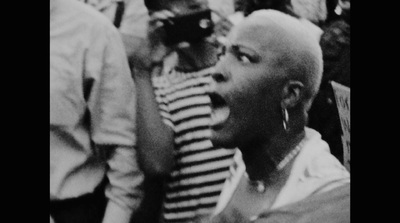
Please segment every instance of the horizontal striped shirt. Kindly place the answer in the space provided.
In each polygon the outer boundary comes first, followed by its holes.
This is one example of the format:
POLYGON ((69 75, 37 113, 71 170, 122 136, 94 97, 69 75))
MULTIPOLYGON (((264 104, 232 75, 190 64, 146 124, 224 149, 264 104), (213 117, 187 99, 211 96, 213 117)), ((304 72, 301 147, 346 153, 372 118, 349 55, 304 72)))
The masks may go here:
POLYGON ((210 99, 208 93, 213 68, 208 68, 196 72, 186 73, 174 70, 169 71, 158 77, 153 77, 153 85, 155 90, 156 98, 159 104, 160 112, 166 125, 170 126, 174 130, 174 135, 176 164, 167 181, 166 192, 163 207, 163 217, 165 222, 186 222, 194 218, 198 214, 211 214, 215 208, 225 180, 229 175, 229 167, 233 161, 234 150, 213 147, 209 138, 211 133, 210 129, 211 115, 210 99))

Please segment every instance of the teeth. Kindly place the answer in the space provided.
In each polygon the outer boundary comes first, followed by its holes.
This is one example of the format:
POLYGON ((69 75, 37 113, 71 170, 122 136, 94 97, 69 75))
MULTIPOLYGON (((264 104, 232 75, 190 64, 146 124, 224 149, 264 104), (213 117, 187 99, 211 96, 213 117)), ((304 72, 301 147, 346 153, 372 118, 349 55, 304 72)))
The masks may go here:
POLYGON ((229 109, 226 107, 222 107, 224 108, 220 108, 214 109, 211 115, 211 126, 215 126, 223 123, 228 119, 229 115, 229 109))

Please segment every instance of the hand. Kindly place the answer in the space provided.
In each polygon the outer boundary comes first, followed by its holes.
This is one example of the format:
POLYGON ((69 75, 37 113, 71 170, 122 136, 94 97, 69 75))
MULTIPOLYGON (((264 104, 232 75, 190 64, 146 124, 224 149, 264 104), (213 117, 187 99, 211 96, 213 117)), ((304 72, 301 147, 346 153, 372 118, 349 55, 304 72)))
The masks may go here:
POLYGON ((227 39, 227 35, 228 35, 230 31, 233 26, 233 23, 226 18, 221 17, 223 18, 217 22, 214 27, 214 35, 211 36, 213 37, 211 41, 212 42, 217 46, 220 47, 226 44, 227 39))
POLYGON ((144 70, 151 70, 154 64, 158 64, 162 62, 164 58, 172 52, 172 48, 167 46, 163 42, 165 38, 165 31, 163 27, 164 25, 162 20, 170 18, 175 15, 171 12, 166 10, 162 10, 153 13, 150 17, 148 24, 147 37, 143 39, 137 52, 132 56, 129 59, 131 66, 144 70))
POLYGON ((217 22, 214 27, 214 32, 217 36, 221 36, 226 37, 231 29, 233 25, 227 18, 223 18, 217 22))
POLYGON ((55 223, 54 219, 51 217, 51 214, 50 217, 50 223, 55 223))

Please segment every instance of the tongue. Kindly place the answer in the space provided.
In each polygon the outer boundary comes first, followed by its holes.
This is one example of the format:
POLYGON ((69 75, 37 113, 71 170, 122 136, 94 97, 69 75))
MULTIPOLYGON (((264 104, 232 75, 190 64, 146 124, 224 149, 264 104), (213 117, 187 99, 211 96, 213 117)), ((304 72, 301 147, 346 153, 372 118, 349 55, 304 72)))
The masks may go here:
POLYGON ((214 126, 219 125, 223 123, 228 119, 229 115, 229 108, 225 107, 220 107, 222 108, 215 108, 212 113, 211 116, 211 126, 214 126))

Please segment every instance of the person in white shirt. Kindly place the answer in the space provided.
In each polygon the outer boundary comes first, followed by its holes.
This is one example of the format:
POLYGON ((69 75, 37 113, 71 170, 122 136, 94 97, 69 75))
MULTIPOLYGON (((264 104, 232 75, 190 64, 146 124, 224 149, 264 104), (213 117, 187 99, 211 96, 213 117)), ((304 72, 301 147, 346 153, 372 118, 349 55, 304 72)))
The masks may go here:
POLYGON ((69 222, 74 223, 84 222, 123 223, 128 223, 132 214, 139 206, 143 195, 141 187, 143 179, 143 174, 137 163, 135 146, 136 146, 136 95, 134 82, 131 77, 128 63, 120 35, 117 30, 109 20, 91 7, 77 1, 65 0, 50 0, 50 218, 57 223, 69 222))

